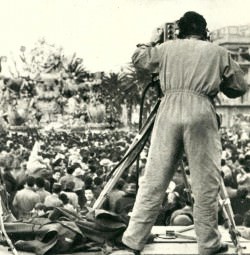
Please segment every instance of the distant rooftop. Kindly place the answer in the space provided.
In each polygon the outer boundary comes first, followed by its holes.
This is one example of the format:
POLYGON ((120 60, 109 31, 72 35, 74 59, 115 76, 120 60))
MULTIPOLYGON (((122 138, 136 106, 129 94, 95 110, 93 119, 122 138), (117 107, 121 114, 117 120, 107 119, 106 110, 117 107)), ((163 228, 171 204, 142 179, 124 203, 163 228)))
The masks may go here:
POLYGON ((248 46, 249 45, 250 47, 250 24, 246 25, 238 26, 231 26, 225 27, 215 30, 211 32, 211 40, 214 42, 219 44, 223 46, 225 44, 229 45, 230 44, 236 44, 244 46, 244 45, 248 46))

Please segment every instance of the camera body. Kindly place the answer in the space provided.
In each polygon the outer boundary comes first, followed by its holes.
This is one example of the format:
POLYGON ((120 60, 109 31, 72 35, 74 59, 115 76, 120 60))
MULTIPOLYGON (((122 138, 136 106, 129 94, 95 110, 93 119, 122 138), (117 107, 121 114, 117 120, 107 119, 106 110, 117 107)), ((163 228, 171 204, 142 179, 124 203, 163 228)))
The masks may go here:
POLYGON ((177 22, 168 22, 164 24, 163 31, 164 29, 163 38, 163 42, 170 40, 174 40, 178 38, 178 34, 179 30, 177 22))

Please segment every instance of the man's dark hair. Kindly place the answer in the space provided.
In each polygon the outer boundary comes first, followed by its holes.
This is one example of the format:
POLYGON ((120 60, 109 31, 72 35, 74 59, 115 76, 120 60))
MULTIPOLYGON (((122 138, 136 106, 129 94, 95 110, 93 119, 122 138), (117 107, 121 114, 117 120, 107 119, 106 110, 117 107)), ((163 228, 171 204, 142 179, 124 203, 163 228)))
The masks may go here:
POLYGON ((92 188, 93 180, 91 176, 87 176, 84 178, 85 188, 85 189, 92 188))
POLYGON ((26 184, 30 187, 33 187, 35 183, 35 178, 32 176, 28 176, 26 180, 26 184))
POLYGON ((67 173, 69 174, 73 174, 73 173, 75 169, 74 165, 67 167, 67 173))
POLYGON ((125 182, 123 179, 119 179, 116 184, 115 187, 116 188, 119 190, 122 190, 123 186, 124 188, 125 182))
POLYGON ((72 192, 74 190, 75 184, 73 181, 69 181, 71 182, 67 182, 65 185, 65 191, 72 192))
POLYGON ((41 177, 37 177, 39 178, 36 178, 35 182, 38 188, 43 188, 45 185, 45 180, 41 177))
POLYGON ((203 40, 206 40, 207 38, 207 24, 205 18, 201 15, 195 12, 191 11, 190 11, 188 12, 187 12, 182 16, 178 22, 179 32, 179 33, 178 37, 182 39, 186 38, 188 36, 192 35, 196 35, 201 36, 203 40))
POLYGON ((67 195, 63 193, 62 192, 59 196, 59 198, 63 203, 64 205, 68 203, 69 201, 69 199, 67 195))
POLYGON ((93 181, 93 183, 97 186, 99 186, 103 184, 103 182, 102 178, 99 177, 95 177, 93 181))
POLYGON ((52 192, 56 194, 59 194, 60 193, 62 189, 60 184, 58 183, 54 183, 52 188, 52 192))
POLYGON ((96 171, 96 166, 94 165, 90 165, 89 168, 91 173, 95 173, 96 171))

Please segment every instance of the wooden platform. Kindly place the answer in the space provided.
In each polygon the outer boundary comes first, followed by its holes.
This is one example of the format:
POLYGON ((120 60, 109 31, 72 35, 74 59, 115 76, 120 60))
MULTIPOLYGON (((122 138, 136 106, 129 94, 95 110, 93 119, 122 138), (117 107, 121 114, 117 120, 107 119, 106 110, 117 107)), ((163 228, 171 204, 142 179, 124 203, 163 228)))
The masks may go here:
MULTIPOLYGON (((152 233, 160 235, 155 239, 154 243, 146 245, 144 249, 141 254, 148 255, 198 255, 198 247, 196 241, 191 239, 195 239, 195 235, 194 230, 190 230, 182 233, 186 237, 184 238, 178 237, 180 238, 167 239, 166 232, 168 230, 179 231, 184 229, 185 227, 166 227, 153 227, 152 233)), ((222 235, 222 241, 229 243, 229 250, 225 253, 220 254, 229 254, 233 255, 237 253, 235 248, 231 241, 228 231, 220 227, 220 231, 222 235)), ((247 247, 243 251, 244 255, 250 255, 250 240, 246 240, 242 238, 240 240, 242 246, 247 247)), ((111 255, 124 255, 129 254, 127 251, 118 250, 120 251, 114 251, 111 255)))
MULTIPOLYGON (((146 245, 144 249, 141 253, 143 255, 198 255, 198 250, 196 241, 191 239, 195 238, 194 230, 189 230, 182 233, 186 238, 171 238, 167 239, 166 232, 168 230, 179 231, 186 227, 166 227, 162 226, 160 227, 154 227, 151 232, 160 236, 155 239, 154 243, 146 245)), ((222 240, 229 243, 229 250, 225 253, 220 254, 227 254, 236 255, 237 253, 235 248, 232 243, 227 229, 219 228, 222 235, 222 240)), ((245 247, 243 251, 243 255, 250 255, 250 240, 245 240, 247 239, 240 238, 241 245, 245 247)), ((111 255, 131 255, 132 253, 125 250, 114 250, 109 253, 111 255)), ((74 255, 103 255, 103 252, 77 252, 79 253, 74 253, 74 255)), ((7 247, 0 246, 0 255, 7 255, 12 254, 7 247)), ((32 253, 22 252, 17 251, 19 255, 32 255, 32 253)))

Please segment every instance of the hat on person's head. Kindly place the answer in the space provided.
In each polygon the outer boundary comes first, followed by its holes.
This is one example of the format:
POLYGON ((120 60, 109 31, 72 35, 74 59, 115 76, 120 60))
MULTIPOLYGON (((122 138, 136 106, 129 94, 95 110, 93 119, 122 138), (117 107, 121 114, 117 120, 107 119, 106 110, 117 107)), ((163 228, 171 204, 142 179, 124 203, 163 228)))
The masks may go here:
POLYGON ((174 219, 172 219, 171 225, 174 226, 188 226, 193 224, 192 218, 189 215, 185 214, 181 214, 176 216, 175 215, 174 219))
POLYGON ((85 172, 80 168, 78 166, 78 169, 77 167, 73 173, 73 177, 74 175, 75 177, 84 175, 85 172))
POLYGON ((134 183, 129 183, 128 185, 127 183, 125 190, 124 191, 128 194, 136 194, 137 190, 136 188, 136 184, 134 183))
POLYGON ((112 163, 112 161, 106 158, 105 158, 101 160, 100 163, 101 166, 110 166, 112 163))

